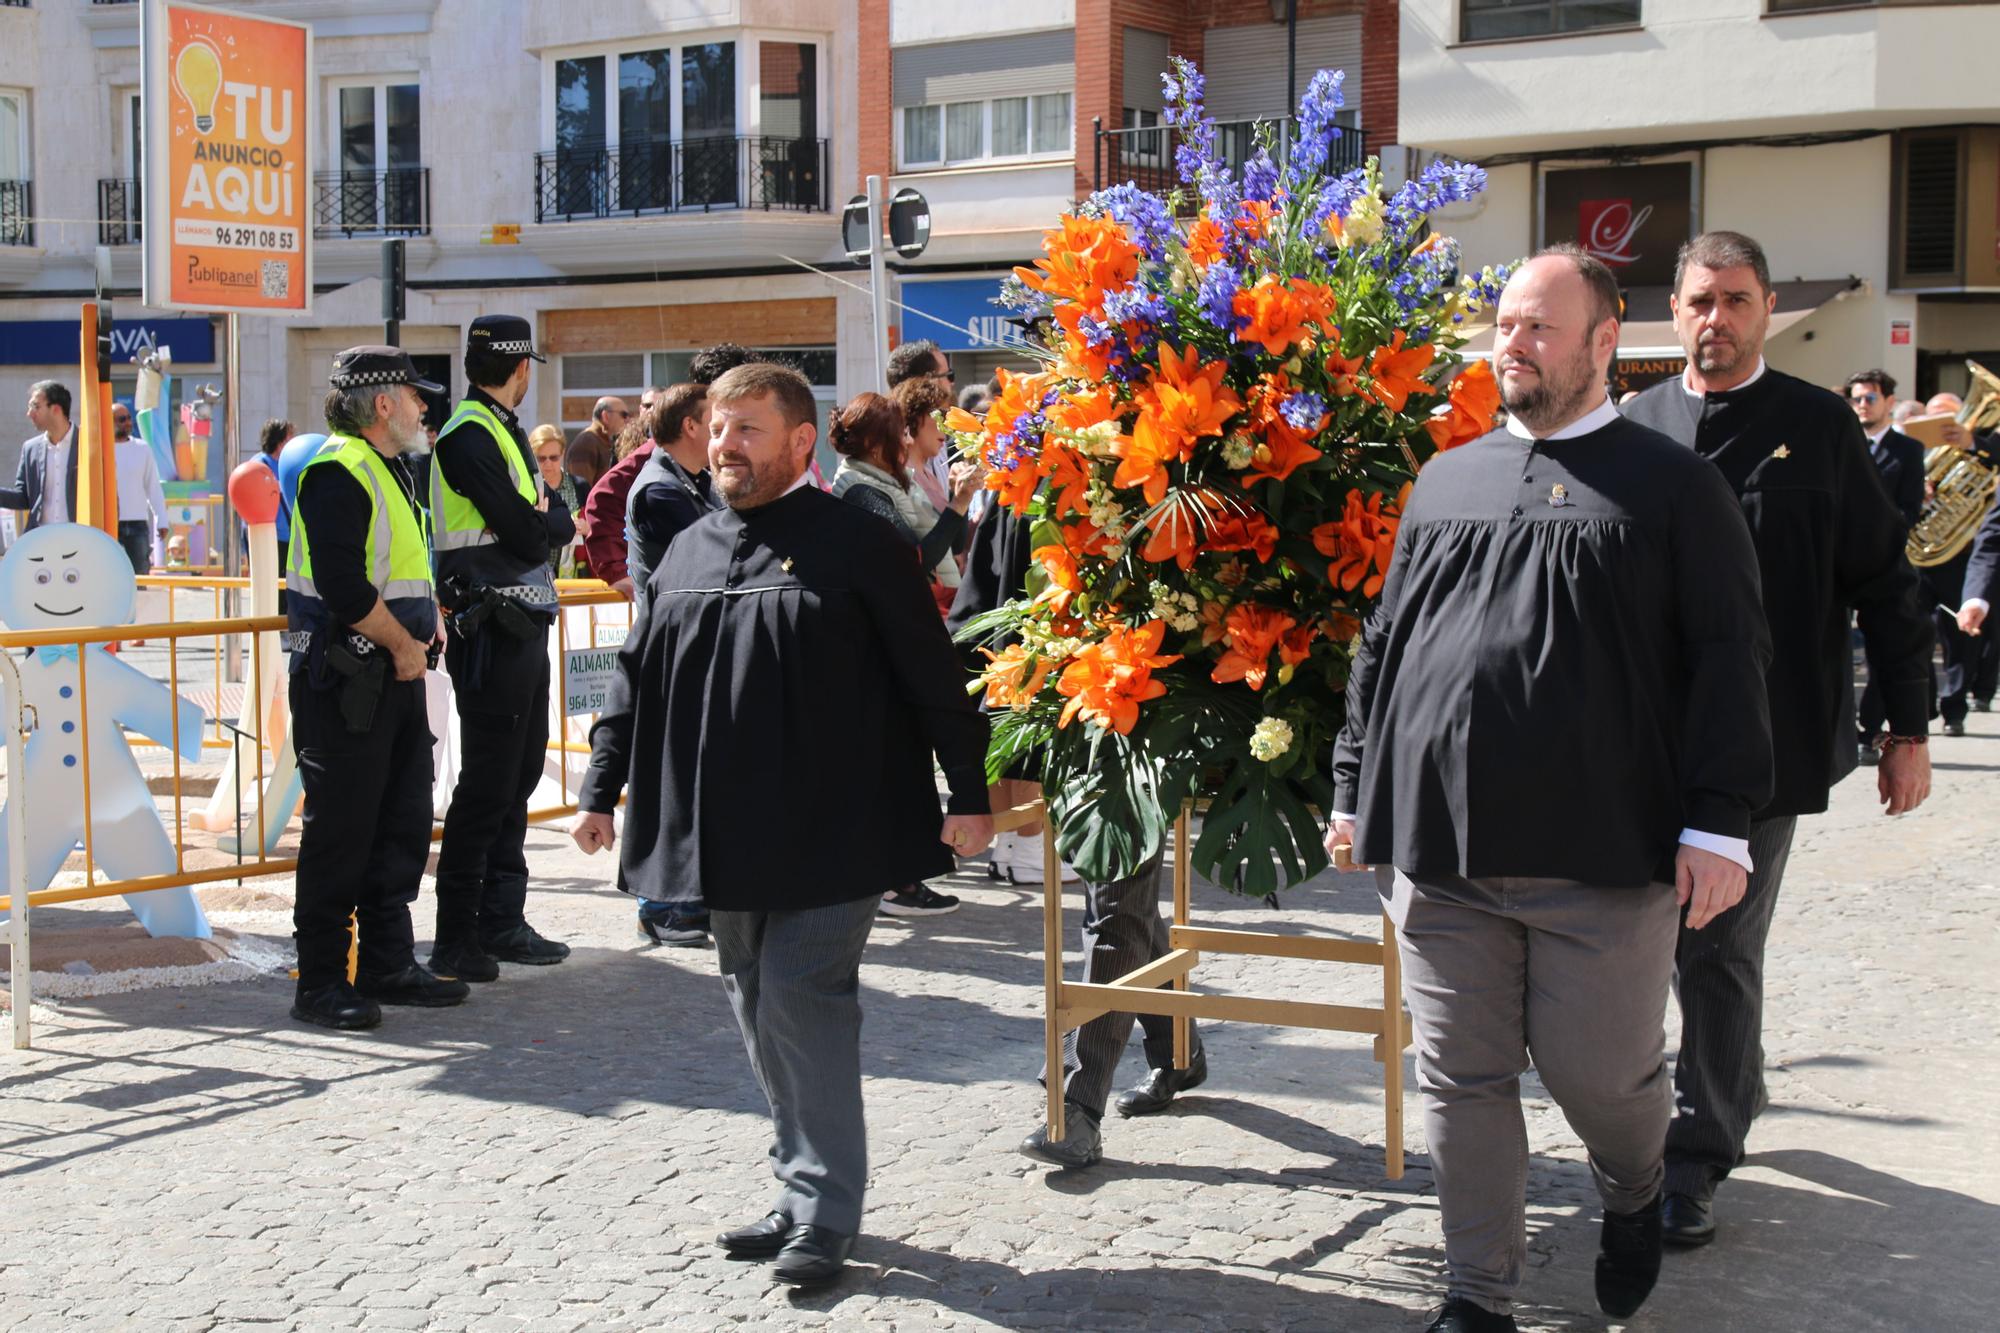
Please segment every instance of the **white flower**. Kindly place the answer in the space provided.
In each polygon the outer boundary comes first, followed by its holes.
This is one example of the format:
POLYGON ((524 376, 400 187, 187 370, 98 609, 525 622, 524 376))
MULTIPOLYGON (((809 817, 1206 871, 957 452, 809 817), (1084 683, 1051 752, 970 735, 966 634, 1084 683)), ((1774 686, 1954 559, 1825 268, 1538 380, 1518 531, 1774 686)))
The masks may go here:
POLYGON ((1232 469, 1239 470, 1247 468, 1254 459, 1257 447, 1256 441, 1242 434, 1234 434, 1226 439, 1223 446, 1223 458, 1226 465, 1232 469))
POLYGON ((1344 248, 1352 246, 1368 247, 1378 242, 1382 236, 1384 221, 1379 201, 1371 191, 1361 195, 1345 219, 1340 243, 1344 248))
POLYGON ((1293 740, 1293 731, 1290 725, 1281 718, 1265 717, 1256 725, 1249 740, 1250 753, 1255 758, 1268 764, 1288 752, 1293 740))

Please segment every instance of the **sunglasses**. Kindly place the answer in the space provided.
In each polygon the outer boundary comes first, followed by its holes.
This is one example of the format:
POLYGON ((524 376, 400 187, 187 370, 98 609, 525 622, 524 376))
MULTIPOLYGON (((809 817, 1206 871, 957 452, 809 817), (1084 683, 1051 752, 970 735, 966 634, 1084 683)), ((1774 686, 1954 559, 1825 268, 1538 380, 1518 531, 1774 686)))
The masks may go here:
POLYGON ((1882 401, 1881 395, 1871 392, 1864 392, 1850 395, 1850 402, 1858 404, 1873 405, 1882 401))

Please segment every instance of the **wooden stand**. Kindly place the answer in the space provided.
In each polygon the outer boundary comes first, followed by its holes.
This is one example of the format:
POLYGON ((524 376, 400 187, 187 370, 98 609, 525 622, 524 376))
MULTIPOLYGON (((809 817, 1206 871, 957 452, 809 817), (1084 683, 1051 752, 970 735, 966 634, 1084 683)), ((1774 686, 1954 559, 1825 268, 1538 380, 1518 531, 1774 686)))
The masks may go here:
MULTIPOLYGON (((1174 1020, 1174 1066, 1185 1070, 1191 1060, 1189 1020, 1195 1018, 1363 1033, 1373 1036, 1373 1057, 1383 1068, 1386 1176, 1393 1181, 1404 1176, 1402 1051, 1410 1042, 1410 1024, 1401 1004, 1401 972, 1394 925, 1384 913, 1380 943, 1198 927, 1189 923, 1191 879, 1190 803, 1184 806, 1173 828, 1173 911, 1168 954, 1108 983, 1069 982, 1064 979, 1060 869, 1053 828, 1039 800, 1001 813, 994 818, 997 831, 1010 831, 1039 821, 1043 822, 1045 1031, 1049 1135, 1064 1138, 1063 1035, 1108 1012, 1166 1015, 1174 1020), (1301 959, 1379 967, 1382 974, 1381 1007, 1361 1007, 1288 1000, 1190 993, 1189 979, 1203 952, 1301 959)), ((1351 865, 1343 855, 1335 864, 1351 865)))

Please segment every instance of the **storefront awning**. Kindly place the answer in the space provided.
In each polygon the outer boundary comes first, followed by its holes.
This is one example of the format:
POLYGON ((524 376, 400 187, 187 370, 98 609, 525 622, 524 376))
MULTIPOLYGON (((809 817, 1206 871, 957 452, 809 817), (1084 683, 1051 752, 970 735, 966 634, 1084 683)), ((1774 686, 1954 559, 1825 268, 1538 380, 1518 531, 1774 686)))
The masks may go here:
MULTIPOLYGON (((1632 287, 1625 292, 1626 310, 1620 333, 1618 356, 1621 360, 1634 358, 1679 357, 1683 355, 1671 318, 1670 287, 1632 287)), ((1770 322, 1768 336, 1774 337, 1813 315, 1822 306, 1859 286, 1858 278, 1774 282, 1777 303, 1770 322)), ((1477 331, 1462 351, 1467 356, 1490 355, 1494 344, 1494 330, 1490 325, 1477 331)))

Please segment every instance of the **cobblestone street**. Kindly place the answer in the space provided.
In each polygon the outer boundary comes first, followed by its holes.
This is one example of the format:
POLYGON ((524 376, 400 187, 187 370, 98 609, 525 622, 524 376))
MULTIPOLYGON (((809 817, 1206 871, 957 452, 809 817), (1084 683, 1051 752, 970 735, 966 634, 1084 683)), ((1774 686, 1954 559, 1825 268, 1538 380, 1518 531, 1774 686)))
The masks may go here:
MULTIPOLYGON (((37 1050, 0 1060, 0 1170, 9 1243, 0 1254, 0 1326, 27 1329, 594 1329, 725 1326, 1418 1329, 1439 1288, 1438 1226, 1415 1094, 1409 1100, 1409 1175, 1394 1185, 1381 1176, 1379 1078, 1363 1039, 1229 1024, 1208 1031, 1212 1078, 1161 1118, 1107 1123, 1107 1161, 1087 1174, 1053 1174, 1012 1151, 1038 1117, 1040 915, 1033 897, 970 872, 943 886, 967 898, 956 916, 878 925, 863 973, 873 1180, 866 1231, 843 1283, 803 1297, 772 1288, 762 1267, 722 1259, 711 1235, 767 1206, 766 1120, 708 952, 637 950, 630 904, 553 829, 531 834, 535 922, 577 948, 563 967, 508 970, 455 1011, 392 1010, 378 1032, 342 1037, 288 1021, 286 979, 65 1001, 37 1013, 37 1050)), ((1937 742, 1938 791, 1930 807, 1892 824, 1875 815, 1868 772, 1839 788, 1833 813, 1804 823, 1774 934, 1767 1043, 1772 1107, 1752 1138, 1753 1159, 1719 1195, 1720 1243, 1675 1257, 1636 1330, 1990 1328, 1999 1292, 2000 1172, 1990 1148, 2000 1130, 2000 989, 1989 956, 2000 912, 1989 814, 2000 805, 2000 726, 1975 714, 1971 739, 1937 742)), ((1598 1209, 1578 1144, 1532 1084, 1531 1271, 1520 1311, 1524 1328, 1602 1329, 1590 1292, 1598 1209)), ((1196 914, 1217 924, 1373 935, 1372 879, 1327 876, 1268 912, 1201 884, 1196 914)), ((1380 981, 1372 970, 1215 958, 1197 974, 1205 988, 1366 1004, 1380 981)), ((36 913, 39 930, 124 911, 115 902, 36 913)), ((286 918, 269 910, 217 923, 276 937, 286 918)), ((1121 1084, 1140 1070, 1135 1042, 1121 1084)))

